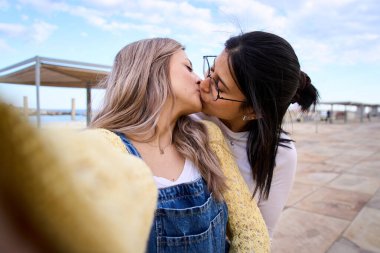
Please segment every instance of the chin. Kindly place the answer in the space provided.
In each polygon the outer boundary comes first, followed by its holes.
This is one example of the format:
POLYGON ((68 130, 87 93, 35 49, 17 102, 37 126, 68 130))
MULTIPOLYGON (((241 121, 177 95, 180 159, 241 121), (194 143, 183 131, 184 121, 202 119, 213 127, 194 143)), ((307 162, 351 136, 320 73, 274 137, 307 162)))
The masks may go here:
POLYGON ((183 108, 181 113, 181 115, 188 115, 201 112, 202 110, 202 105, 200 101, 199 103, 195 103, 187 104, 186 108, 183 108))
POLYGON ((223 114, 223 111, 222 114, 219 110, 215 110, 215 108, 211 106, 212 107, 206 106, 208 105, 203 105, 202 112, 203 113, 209 116, 213 116, 215 117, 222 118, 223 114))
POLYGON ((208 104, 203 104, 202 111, 202 113, 209 115, 212 115, 212 111, 211 113, 207 105, 208 104))
POLYGON ((200 103, 196 105, 194 105, 194 112, 192 113, 197 113, 202 111, 203 107, 201 103, 200 103))
POLYGON ((202 104, 206 104, 210 102, 211 102, 211 98, 210 97, 208 94, 205 94, 201 92, 200 95, 200 99, 201 97, 202 104))

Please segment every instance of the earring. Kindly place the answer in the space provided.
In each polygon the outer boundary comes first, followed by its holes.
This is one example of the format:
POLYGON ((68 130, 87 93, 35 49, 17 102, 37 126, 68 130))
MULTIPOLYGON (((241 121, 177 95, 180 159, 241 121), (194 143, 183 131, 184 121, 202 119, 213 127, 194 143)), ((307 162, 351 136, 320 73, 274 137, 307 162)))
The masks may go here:
POLYGON ((245 121, 254 120, 255 118, 255 116, 251 116, 243 115, 242 120, 245 121))

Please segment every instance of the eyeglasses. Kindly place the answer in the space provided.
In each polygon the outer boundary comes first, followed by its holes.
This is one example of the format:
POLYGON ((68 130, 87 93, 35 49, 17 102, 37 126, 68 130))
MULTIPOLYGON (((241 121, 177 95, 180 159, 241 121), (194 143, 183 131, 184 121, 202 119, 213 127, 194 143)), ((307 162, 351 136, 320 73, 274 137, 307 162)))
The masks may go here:
POLYGON ((246 101, 239 100, 222 97, 220 94, 221 92, 218 85, 220 80, 226 87, 226 83, 225 85, 222 80, 213 78, 211 75, 211 66, 215 66, 215 62, 216 56, 203 56, 203 74, 204 72, 206 78, 209 78, 210 90, 210 94, 212 97, 213 101, 215 101, 219 99, 224 100, 232 101, 235 102, 246 103, 246 101), (212 65, 210 65, 210 62, 212 62, 212 65))

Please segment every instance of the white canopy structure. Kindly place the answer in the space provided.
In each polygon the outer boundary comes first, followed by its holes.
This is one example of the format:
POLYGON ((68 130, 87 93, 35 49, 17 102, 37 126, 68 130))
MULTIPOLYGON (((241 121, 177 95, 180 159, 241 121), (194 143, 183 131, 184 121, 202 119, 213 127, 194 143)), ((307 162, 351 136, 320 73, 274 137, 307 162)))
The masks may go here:
POLYGON ((40 116, 40 86, 64 87, 75 88, 85 88, 87 91, 87 125, 90 121, 91 115, 91 88, 96 88, 97 83, 109 73, 111 66, 80 62, 48 58, 37 56, 2 69, 0 69, 0 83, 34 85, 36 86, 36 99, 37 103, 36 107, 37 111, 37 124, 39 127, 41 123, 40 116))
POLYGON ((377 117, 379 113, 380 104, 375 104, 361 103, 348 101, 344 101, 342 102, 320 102, 320 104, 325 105, 330 105, 330 112, 333 113, 334 109, 333 110, 334 105, 337 105, 344 106, 344 121, 347 122, 347 106, 352 106, 356 107, 356 111, 359 118, 362 123, 363 121, 365 109, 365 108, 369 108, 370 110, 371 111, 367 114, 372 117, 377 117))

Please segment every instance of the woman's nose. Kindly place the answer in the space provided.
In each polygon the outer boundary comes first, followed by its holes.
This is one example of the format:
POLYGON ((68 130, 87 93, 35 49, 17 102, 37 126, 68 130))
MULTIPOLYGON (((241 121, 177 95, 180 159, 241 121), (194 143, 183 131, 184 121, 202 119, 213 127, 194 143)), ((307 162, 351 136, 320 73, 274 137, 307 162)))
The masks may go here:
POLYGON ((197 74, 194 72, 193 71, 196 80, 196 84, 198 84, 199 85, 202 80, 198 75, 199 74, 197 74))
POLYGON ((209 93, 210 91, 210 83, 207 77, 206 79, 202 80, 201 79, 200 86, 201 91, 206 92, 204 93, 209 93))
POLYGON ((200 84, 202 80, 197 74, 196 76, 196 84, 200 85, 200 84))

